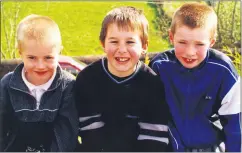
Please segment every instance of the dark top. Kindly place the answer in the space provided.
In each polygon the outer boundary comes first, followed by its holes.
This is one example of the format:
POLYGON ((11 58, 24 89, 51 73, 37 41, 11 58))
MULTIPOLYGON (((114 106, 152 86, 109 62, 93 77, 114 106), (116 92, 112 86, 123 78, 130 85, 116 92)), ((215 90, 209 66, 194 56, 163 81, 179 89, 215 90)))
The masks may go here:
POLYGON ((78 120, 76 112, 73 94, 73 87, 75 78, 68 73, 64 71, 58 66, 55 78, 47 91, 42 95, 39 107, 36 107, 36 99, 31 94, 24 82, 21 75, 23 64, 20 64, 14 71, 7 74, 1 79, 0 88, 0 152, 5 151, 19 151, 23 152, 28 151, 49 151, 53 152, 60 151, 73 151, 76 145, 78 120))
POLYGON ((110 74, 105 65, 106 59, 104 58, 86 67, 77 77, 75 88, 75 95, 79 118, 79 136, 82 137, 82 144, 79 144, 76 151, 156 151, 167 151, 168 137, 168 129, 167 125, 169 117, 169 111, 165 101, 163 85, 159 78, 148 66, 140 62, 138 63, 136 71, 131 75, 127 77, 118 79, 117 77, 110 74))

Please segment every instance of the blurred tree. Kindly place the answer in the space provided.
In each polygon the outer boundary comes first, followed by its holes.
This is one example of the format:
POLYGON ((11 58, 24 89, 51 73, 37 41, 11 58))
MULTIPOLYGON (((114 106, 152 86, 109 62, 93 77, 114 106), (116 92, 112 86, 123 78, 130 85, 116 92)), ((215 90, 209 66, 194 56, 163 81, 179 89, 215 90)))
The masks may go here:
MULTIPOLYGON (((20 2, 16 1, 14 4, 14 9, 7 11, 1 11, 1 33, 3 33, 3 35, 1 35, 1 40, 5 39, 6 40, 5 42, 7 43, 1 43, 1 56, 3 59, 10 58, 16 58, 17 54, 15 46, 16 46, 15 35, 16 37, 16 32, 17 20, 19 15, 20 7, 20 2), (4 53, 3 51, 4 49, 4 53)), ((9 9, 8 4, 9 3, 1 3, 1 9, 9 9)))

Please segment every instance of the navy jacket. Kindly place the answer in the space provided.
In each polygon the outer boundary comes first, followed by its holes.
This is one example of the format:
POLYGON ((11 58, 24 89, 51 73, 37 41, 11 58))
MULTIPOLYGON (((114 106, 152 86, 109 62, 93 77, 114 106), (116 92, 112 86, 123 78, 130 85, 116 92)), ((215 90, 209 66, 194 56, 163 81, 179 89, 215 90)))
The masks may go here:
POLYGON ((225 142, 226 151, 232 152, 235 151, 241 151, 241 147, 240 108, 240 102, 239 98, 240 94, 239 89, 239 77, 236 70, 231 61, 225 54, 213 49, 209 49, 205 59, 198 67, 191 69, 187 69, 182 66, 175 56, 174 49, 158 54, 150 63, 150 65, 155 72, 159 75, 165 86, 166 94, 166 100, 169 105, 173 120, 170 124, 171 136, 173 137, 174 151, 184 151, 184 148, 203 148, 210 147, 219 143, 221 140, 225 142))
POLYGON ((64 71, 59 67, 57 68, 57 72, 54 80, 48 90, 43 95, 41 99, 39 109, 36 109, 36 100, 30 93, 27 87, 23 81, 21 75, 23 64, 20 64, 14 71, 7 74, 1 79, 0 90, 0 152, 5 151, 18 151, 14 146, 26 145, 32 141, 36 141, 36 144, 41 139, 45 137, 44 143, 50 146, 44 151, 73 151, 77 137, 78 120, 72 93, 72 90, 74 82, 74 77, 64 71), (28 140, 28 138, 33 138, 32 140, 28 140))
POLYGON ((158 152, 170 151, 168 146, 169 140, 168 138, 169 134, 167 125, 170 115, 164 96, 164 87, 158 76, 147 66, 143 63, 139 62, 136 71, 130 76, 124 78, 120 78, 111 74, 107 68, 107 60, 105 58, 87 66, 77 77, 75 89, 76 106, 77 106, 79 118, 79 135, 82 139, 82 143, 78 144, 76 151, 93 152, 108 152, 112 151, 117 152, 137 152, 142 151, 151 152, 160 151, 158 152))

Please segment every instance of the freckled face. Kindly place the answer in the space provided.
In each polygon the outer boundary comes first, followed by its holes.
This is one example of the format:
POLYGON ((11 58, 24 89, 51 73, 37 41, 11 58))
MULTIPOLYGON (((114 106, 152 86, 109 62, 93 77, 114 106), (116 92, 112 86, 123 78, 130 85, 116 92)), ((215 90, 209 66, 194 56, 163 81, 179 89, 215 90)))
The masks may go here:
POLYGON ((145 52, 147 49, 147 45, 142 45, 141 39, 140 37, 140 33, 136 31, 126 31, 122 29, 118 28, 117 24, 112 24, 108 26, 108 28, 107 33, 104 44, 102 44, 107 55, 108 63, 108 68, 111 73, 116 76, 120 77, 124 77, 132 74, 135 70, 140 57, 142 52, 145 52))
POLYGON ((208 48, 213 46, 215 42, 215 39, 211 40, 210 38, 211 34, 209 29, 205 28, 196 28, 192 29, 186 26, 180 26, 182 27, 177 27, 176 30, 175 34, 169 32, 169 37, 171 42, 174 46, 175 50, 175 54, 177 58, 184 67, 189 68, 193 68, 197 66, 205 59, 207 52, 208 48))

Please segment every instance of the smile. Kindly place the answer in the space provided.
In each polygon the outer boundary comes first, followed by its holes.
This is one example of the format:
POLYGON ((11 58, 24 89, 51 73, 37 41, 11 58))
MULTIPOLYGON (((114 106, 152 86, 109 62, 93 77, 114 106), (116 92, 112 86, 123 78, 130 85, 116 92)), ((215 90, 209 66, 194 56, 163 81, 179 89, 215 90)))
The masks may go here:
POLYGON ((129 61, 129 58, 121 57, 116 57, 115 59, 119 62, 124 62, 129 61))
POLYGON ((193 62, 197 60, 195 59, 183 58, 184 61, 189 64, 193 63, 193 62))
POLYGON ((35 72, 39 75, 43 75, 46 74, 47 71, 42 71, 44 72, 35 72))

